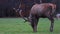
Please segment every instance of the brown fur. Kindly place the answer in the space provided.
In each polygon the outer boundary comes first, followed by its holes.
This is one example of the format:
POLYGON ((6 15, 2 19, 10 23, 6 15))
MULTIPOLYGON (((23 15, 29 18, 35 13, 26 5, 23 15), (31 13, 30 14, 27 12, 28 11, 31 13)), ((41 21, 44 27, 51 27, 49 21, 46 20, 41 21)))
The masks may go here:
POLYGON ((32 7, 29 15, 29 19, 28 19, 31 24, 32 27, 34 32, 38 31, 37 30, 37 25, 40 17, 41 18, 48 18, 51 22, 50 30, 52 33, 53 30, 54 20, 53 16, 54 18, 54 13, 56 9, 56 5, 51 3, 44 3, 40 4, 36 4, 32 6, 34 7, 32 7))

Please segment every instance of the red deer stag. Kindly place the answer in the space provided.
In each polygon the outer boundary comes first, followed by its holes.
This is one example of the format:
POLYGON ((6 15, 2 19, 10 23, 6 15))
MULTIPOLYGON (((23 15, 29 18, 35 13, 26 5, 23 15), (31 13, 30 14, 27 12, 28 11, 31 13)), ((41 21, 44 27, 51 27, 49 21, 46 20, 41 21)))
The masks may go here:
POLYGON ((29 23, 30 22, 34 32, 37 32, 37 25, 40 17, 41 18, 47 18, 51 21, 50 32, 54 31, 53 30, 54 22, 54 13, 56 9, 56 5, 51 3, 42 3, 40 4, 36 4, 32 6, 28 19, 29 23))

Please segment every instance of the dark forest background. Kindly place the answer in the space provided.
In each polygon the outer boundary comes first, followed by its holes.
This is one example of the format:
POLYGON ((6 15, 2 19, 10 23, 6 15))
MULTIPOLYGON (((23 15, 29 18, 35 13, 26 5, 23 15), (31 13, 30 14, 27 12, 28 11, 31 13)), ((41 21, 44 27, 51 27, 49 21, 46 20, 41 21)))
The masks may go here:
MULTIPOLYGON (((40 3, 40 0, 0 0, 0 17, 19 17, 19 14, 15 13, 17 12, 13 10, 14 7, 18 8, 18 7, 20 3, 20 2, 31 7, 33 7, 31 6, 35 3, 33 2, 40 3)), ((59 13, 60 13, 60 0, 42 0, 42 3, 55 3, 57 5, 56 14, 59 13)))

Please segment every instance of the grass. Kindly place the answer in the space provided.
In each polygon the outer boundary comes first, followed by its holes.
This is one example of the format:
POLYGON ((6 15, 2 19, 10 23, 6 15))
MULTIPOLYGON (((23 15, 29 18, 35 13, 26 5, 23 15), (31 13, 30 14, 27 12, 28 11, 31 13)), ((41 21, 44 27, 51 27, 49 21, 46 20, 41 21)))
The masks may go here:
POLYGON ((0 18, 0 34, 60 34, 60 21, 55 19, 54 27, 54 31, 52 32, 49 31, 50 25, 50 21, 46 18, 43 19, 43 18, 40 19, 38 24, 37 31, 39 32, 33 33, 31 26, 30 27, 29 22, 24 23, 23 21, 25 21, 23 19, 19 18, 0 18))

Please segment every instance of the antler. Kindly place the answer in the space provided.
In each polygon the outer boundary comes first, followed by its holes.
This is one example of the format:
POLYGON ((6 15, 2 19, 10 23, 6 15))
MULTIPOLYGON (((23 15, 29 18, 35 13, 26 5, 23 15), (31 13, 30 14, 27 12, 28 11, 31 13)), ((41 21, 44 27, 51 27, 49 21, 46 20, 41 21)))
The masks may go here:
POLYGON ((28 21, 28 18, 24 17, 21 13, 22 13, 22 10, 20 10, 19 13, 21 17, 25 20, 24 23, 28 21))

